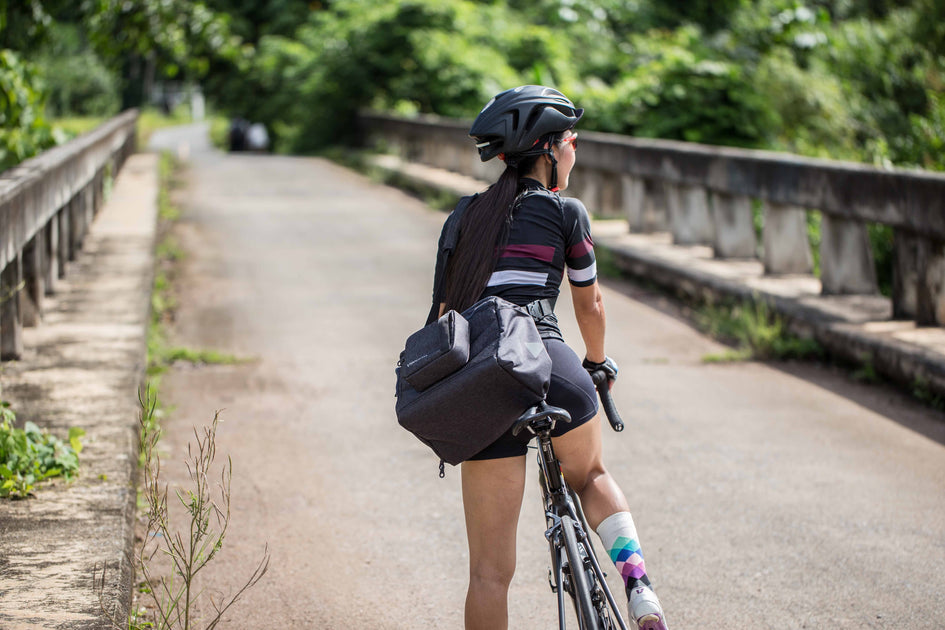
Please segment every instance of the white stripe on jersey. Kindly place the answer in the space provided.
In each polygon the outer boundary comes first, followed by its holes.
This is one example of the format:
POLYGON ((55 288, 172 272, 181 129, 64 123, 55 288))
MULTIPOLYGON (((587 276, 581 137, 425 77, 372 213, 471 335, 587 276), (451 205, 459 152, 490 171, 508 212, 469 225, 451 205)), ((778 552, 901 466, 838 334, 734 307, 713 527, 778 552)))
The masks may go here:
POLYGON ((487 285, 488 286, 511 285, 530 285, 543 286, 547 283, 548 273, 543 273, 531 272, 516 270, 506 270, 504 271, 497 271, 492 274, 487 285))
POLYGON ((596 267, 596 261, 588 267, 584 269, 578 269, 568 268, 567 272, 569 279, 573 282, 585 282, 591 280, 597 276, 596 267))

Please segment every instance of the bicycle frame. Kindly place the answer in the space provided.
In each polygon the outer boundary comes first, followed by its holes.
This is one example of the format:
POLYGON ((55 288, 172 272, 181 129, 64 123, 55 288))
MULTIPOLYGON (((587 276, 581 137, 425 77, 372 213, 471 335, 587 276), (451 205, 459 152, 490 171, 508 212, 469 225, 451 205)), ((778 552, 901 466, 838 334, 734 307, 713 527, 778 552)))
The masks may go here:
MULTIPOLYGON (((573 523, 578 544, 583 545, 584 553, 589 561, 596 579, 590 594, 598 615, 604 615, 608 606, 610 621, 615 621, 621 630, 628 630, 619 609, 618 605, 606 582, 605 575, 596 557, 592 542, 588 534, 589 528, 578 497, 568 487, 560 468, 560 464, 554 453, 550 435, 551 427, 542 427, 536 431, 538 439, 538 458, 547 528, 545 534, 550 546, 552 568, 548 571, 551 588, 557 595, 559 630, 566 630, 565 593, 574 586, 566 582, 569 578, 564 569, 565 554, 564 550, 562 517, 567 516, 573 523), (599 600, 602 593, 607 602, 599 600)), ((570 571, 579 570, 583 571, 584 567, 569 567, 570 571)), ((579 626, 584 625, 578 613, 579 626)), ((572 598, 576 595, 569 591, 572 598)))

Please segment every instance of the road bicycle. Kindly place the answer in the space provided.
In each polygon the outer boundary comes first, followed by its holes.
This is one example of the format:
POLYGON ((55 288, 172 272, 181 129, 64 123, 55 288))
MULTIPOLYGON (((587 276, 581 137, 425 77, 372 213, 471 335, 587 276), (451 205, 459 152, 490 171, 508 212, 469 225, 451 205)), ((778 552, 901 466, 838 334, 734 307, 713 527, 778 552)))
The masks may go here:
MULTIPOLYGON (((545 536, 550 546, 551 564, 549 571, 549 584, 553 593, 557 595, 559 630, 566 630, 566 594, 571 601, 580 630, 627 630, 627 625, 620 612, 619 607, 605 580, 606 575, 600 567, 589 534, 590 530, 577 495, 567 485, 552 445, 551 432, 557 422, 571 422, 571 417, 566 410, 541 402, 521 416, 513 427, 513 434, 518 435, 524 430, 536 435, 539 467, 539 475, 547 525, 545 536)), ((606 373, 601 369, 591 374, 600 396, 603 409, 613 429, 618 432, 623 430, 624 426, 611 397, 606 373)))

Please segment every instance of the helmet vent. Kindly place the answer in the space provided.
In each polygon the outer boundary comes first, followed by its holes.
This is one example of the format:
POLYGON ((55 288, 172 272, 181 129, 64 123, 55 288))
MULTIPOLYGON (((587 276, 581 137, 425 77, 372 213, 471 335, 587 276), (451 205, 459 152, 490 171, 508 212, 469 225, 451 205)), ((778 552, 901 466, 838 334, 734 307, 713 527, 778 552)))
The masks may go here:
MULTIPOLYGON (((541 109, 535 108, 531 112, 525 124, 524 129, 525 132, 531 131, 535 124, 541 117, 541 109)), ((517 110, 515 113, 518 114, 517 110)))

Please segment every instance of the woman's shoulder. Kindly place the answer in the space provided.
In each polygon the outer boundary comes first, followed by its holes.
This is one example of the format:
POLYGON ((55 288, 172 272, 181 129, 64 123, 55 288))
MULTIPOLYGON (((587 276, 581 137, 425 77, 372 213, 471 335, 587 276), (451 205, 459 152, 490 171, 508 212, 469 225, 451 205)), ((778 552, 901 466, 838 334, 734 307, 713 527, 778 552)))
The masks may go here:
POLYGON ((562 197, 562 205, 565 212, 571 214, 584 215, 588 214, 587 210, 583 203, 577 197, 562 197))
POLYGON ((516 204, 526 208, 546 210, 552 208, 560 212, 562 208, 562 199, 558 194, 544 188, 530 188, 521 192, 516 200, 516 204))

